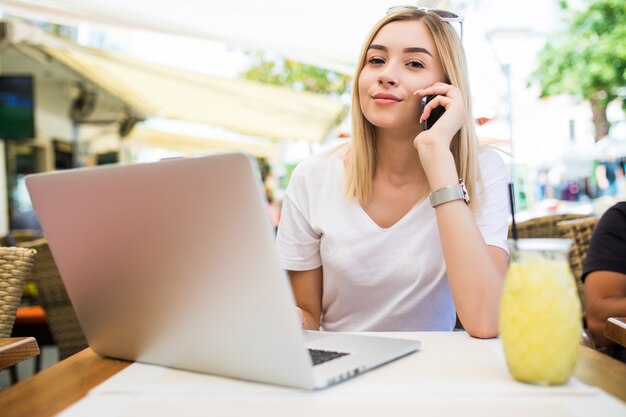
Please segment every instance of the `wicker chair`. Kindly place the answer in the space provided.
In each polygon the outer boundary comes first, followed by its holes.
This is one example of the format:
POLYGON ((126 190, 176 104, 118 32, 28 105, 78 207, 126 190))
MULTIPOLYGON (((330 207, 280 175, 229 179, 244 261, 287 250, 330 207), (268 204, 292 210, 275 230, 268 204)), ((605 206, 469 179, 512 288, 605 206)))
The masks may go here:
MULTIPOLYGON (((587 215, 570 213, 568 214, 559 214, 543 216, 527 220, 516 224, 517 233, 519 238, 556 238, 561 237, 556 225, 561 221, 590 217, 587 215)), ((512 225, 509 225, 509 230, 508 234, 509 238, 512 238, 512 225)))
POLYGON ((38 301, 45 310, 49 328, 59 350, 59 360, 64 359, 82 350, 88 346, 87 342, 74 310, 61 279, 60 274, 45 238, 23 243, 20 246, 36 249, 37 253, 33 270, 33 278, 38 290, 38 301))
POLYGON ((35 258, 35 250, 16 247, 0 247, 0 337, 10 337, 15 318, 16 311, 20 302, 25 281, 30 277, 32 271, 35 258))
MULTIPOLYGON (((36 254, 35 250, 17 247, 3 246, 0 249, 0 337, 10 337, 15 320, 17 309, 21 300, 25 282, 30 279, 36 254)), ((17 369, 14 365, 9 368, 10 378, 12 384, 18 381, 17 369)))
POLYGON ((583 292, 582 271, 592 233, 599 219, 598 217, 587 217, 578 219, 561 221, 557 225, 560 237, 572 240, 572 246, 569 255, 569 261, 572 272, 575 278, 581 300, 581 303, 584 299, 583 292))
POLYGON ((599 219, 598 217, 586 217, 584 218, 562 221, 557 224, 560 237, 572 240, 572 246, 569 255, 569 261, 572 272, 575 279, 582 308, 583 320, 583 343, 589 347, 595 348, 593 341, 589 336, 586 331, 584 296, 584 285, 582 281, 582 272, 590 240, 594 229, 599 219))

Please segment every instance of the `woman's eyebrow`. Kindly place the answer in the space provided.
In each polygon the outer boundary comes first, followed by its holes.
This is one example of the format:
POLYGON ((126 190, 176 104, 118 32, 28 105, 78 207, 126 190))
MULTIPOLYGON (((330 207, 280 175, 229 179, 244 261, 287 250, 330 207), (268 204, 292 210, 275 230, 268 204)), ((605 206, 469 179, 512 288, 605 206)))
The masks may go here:
POLYGON ((368 49, 373 49, 385 51, 385 52, 388 51, 388 48, 382 45, 375 44, 371 44, 368 49))
MULTIPOLYGON (((424 53, 432 57, 432 55, 426 48, 418 47, 410 47, 403 49, 404 54, 405 53, 424 53)), ((389 49, 385 46, 377 44, 371 44, 368 49, 372 49, 379 50, 387 52, 388 50, 389 49)))
POLYGON ((432 57, 432 55, 427 49, 420 47, 408 47, 410 48, 405 48, 404 51, 405 53, 409 52, 418 53, 424 53, 432 57))

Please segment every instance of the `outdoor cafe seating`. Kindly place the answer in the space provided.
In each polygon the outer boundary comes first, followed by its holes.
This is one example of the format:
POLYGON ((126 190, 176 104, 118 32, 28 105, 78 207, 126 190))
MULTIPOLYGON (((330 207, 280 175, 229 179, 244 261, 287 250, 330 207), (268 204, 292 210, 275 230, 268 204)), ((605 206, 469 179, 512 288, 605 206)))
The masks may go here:
POLYGON ((86 348, 88 345, 77 317, 70 300, 45 237, 34 240, 20 243, 21 247, 33 249, 37 252, 34 264, 32 276, 37 289, 37 304, 44 308, 47 323, 52 337, 59 350, 59 360, 64 359, 86 348))
POLYGON ((21 299, 24 285, 31 275, 35 254, 34 250, 16 247, 0 247, 0 353, 0 369, 11 367, 11 377, 14 382, 17 378, 14 365, 23 360, 40 353, 34 338, 26 339, 27 345, 24 351, 24 340, 18 340, 10 339, 17 309, 21 299))

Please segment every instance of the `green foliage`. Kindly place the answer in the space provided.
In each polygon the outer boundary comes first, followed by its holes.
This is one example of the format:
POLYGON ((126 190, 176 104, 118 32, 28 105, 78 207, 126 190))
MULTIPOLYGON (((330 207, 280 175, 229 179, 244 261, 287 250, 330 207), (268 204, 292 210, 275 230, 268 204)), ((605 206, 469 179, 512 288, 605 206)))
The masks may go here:
POLYGON ((539 65, 532 76, 532 81, 541 84, 541 97, 563 94, 567 94, 594 102, 603 107, 617 98, 622 99, 622 107, 626 103, 623 97, 619 97, 619 91, 626 87, 626 0, 585 0, 586 9, 582 10, 575 10, 564 0, 559 1, 567 17, 568 29, 552 38, 545 46, 539 57, 539 65))
POLYGON ((253 62, 249 68, 242 74, 244 78, 257 81, 276 85, 287 86, 299 91, 303 91, 340 96, 348 91, 351 77, 346 75, 310 65, 297 62, 276 57, 270 57, 262 53, 255 53, 253 62))

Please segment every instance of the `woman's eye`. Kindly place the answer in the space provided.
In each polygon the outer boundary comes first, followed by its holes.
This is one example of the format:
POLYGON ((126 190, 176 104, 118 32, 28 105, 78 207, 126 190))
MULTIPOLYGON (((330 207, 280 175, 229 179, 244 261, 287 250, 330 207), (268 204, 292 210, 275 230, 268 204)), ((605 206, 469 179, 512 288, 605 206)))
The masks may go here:
POLYGON ((373 64, 383 64, 384 62, 384 60, 382 58, 378 57, 371 57, 368 59, 368 63, 373 64))
POLYGON ((412 60, 407 63, 407 65, 413 68, 424 68, 424 65, 419 61, 412 60))

